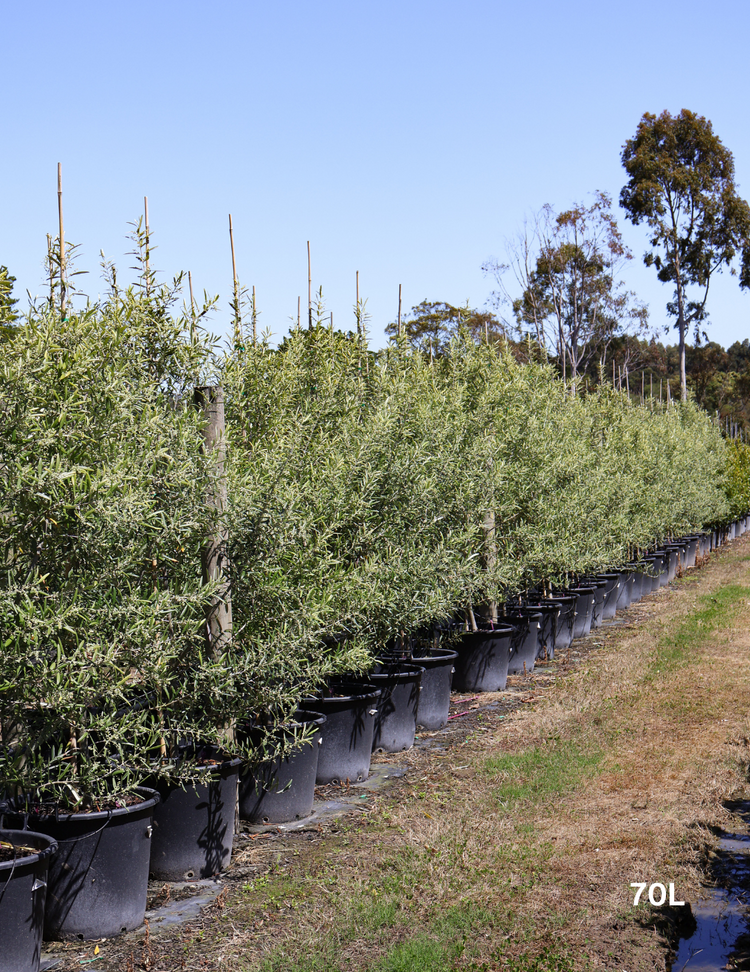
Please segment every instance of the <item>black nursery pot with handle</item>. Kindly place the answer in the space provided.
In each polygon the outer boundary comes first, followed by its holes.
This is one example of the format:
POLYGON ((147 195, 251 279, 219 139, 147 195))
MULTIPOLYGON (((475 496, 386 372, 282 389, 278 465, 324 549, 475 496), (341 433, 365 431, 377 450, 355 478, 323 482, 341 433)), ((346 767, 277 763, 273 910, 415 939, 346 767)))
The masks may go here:
POLYGON ((150 873, 154 879, 166 881, 187 881, 212 877, 228 866, 231 858, 239 775, 241 760, 229 758, 212 749, 199 754, 198 770, 201 780, 181 783, 178 778, 160 777, 152 784, 162 798, 154 812, 150 873))
POLYGON ((50 836, 30 831, 0 829, 0 891, 0 928, 2 932, 2 947, 0 951, 0 972, 38 971, 40 965, 48 870, 51 858, 57 852, 57 844, 50 836))
POLYGON ((158 793, 146 787, 137 787, 123 805, 93 812, 69 812, 32 806, 29 813, 6 816, 6 822, 47 835, 58 843, 58 851, 50 865, 44 927, 44 939, 85 940, 108 938, 135 929, 143 923, 146 906, 154 807, 160 802, 158 793))
POLYGON ((319 752, 324 740, 322 731, 327 717, 319 712, 297 711, 293 722, 277 727, 278 734, 293 738, 296 731, 305 726, 315 726, 313 737, 295 746, 287 754, 252 765, 244 765, 240 776, 239 791, 239 812, 241 818, 254 824, 283 823, 305 818, 312 813, 319 752))

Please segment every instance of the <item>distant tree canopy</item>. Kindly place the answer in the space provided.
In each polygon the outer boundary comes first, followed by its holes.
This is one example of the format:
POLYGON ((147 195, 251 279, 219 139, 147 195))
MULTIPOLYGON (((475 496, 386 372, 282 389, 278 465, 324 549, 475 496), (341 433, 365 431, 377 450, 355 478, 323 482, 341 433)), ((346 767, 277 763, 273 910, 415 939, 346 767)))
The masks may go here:
MULTIPOLYGON (((688 395, 692 394, 699 405, 711 413, 724 418, 729 417, 750 433, 750 339, 734 343, 726 350, 716 342, 707 342, 686 346, 686 376, 688 395)), ((613 341, 610 350, 610 369, 601 376, 604 381, 612 383, 613 377, 617 386, 629 384, 632 394, 640 394, 642 387, 647 395, 666 398, 668 386, 673 399, 680 395, 680 345, 663 344, 655 339, 643 340, 627 335, 613 341)), ((595 384, 600 376, 597 368, 591 367, 586 375, 595 384)))
POLYGON ((650 231, 649 248, 643 258, 647 266, 655 266, 659 280, 674 286, 674 297, 667 305, 668 313, 676 319, 679 341, 681 392, 684 400, 687 395, 686 362, 686 338, 691 325, 696 327, 707 317, 706 304, 711 276, 725 267, 732 268, 737 254, 741 255, 740 286, 750 286, 750 206, 736 194, 734 157, 714 133, 710 121, 684 108, 677 117, 664 110, 660 116, 644 113, 634 137, 623 146, 621 159, 629 178, 620 195, 620 202, 634 226, 645 221, 650 231))
POLYGON ((593 361, 605 363, 610 342, 629 329, 644 329, 647 319, 647 310, 625 286, 620 277, 623 267, 632 257, 624 244, 611 207, 611 199, 605 192, 596 192, 590 205, 579 203, 560 213, 545 205, 507 246, 507 262, 488 261, 483 268, 497 279, 499 289, 492 295, 497 306, 510 306, 515 321, 507 325, 519 336, 529 335, 556 356, 563 376, 575 378, 584 374, 593 361), (516 281, 512 293, 504 280, 509 269, 516 281))
POLYGON ((0 340, 9 338, 12 334, 14 324, 18 316, 13 310, 18 301, 11 296, 16 278, 11 276, 6 266, 0 264, 0 340))
MULTIPOLYGON (((491 343, 499 340, 504 334, 504 329, 493 313, 470 308, 468 304, 458 307, 442 301, 431 302, 425 299, 402 318, 402 331, 411 346, 425 353, 440 356, 445 353, 451 341, 464 327, 477 344, 487 338, 491 343)), ((393 338, 398 335, 398 322, 391 322, 386 327, 386 333, 393 338)))

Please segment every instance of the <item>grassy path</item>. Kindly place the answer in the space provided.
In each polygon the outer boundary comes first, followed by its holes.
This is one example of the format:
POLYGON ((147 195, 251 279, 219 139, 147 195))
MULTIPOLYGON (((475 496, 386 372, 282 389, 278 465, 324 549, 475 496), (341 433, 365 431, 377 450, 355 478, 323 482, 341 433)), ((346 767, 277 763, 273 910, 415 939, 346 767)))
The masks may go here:
MULTIPOLYGON (((360 811, 327 829, 244 842, 227 876, 227 895, 199 922, 145 942, 103 945, 94 969, 238 969, 256 972, 318 972, 359 968, 376 972, 448 972, 452 970, 543 972, 603 969, 633 972, 667 968, 667 935, 676 934, 687 909, 634 908, 631 881, 674 883, 678 900, 696 900, 714 839, 709 828, 727 819, 722 800, 750 793, 750 536, 718 552, 707 565, 633 607, 622 625, 610 625, 582 647, 580 658, 560 659, 555 680, 532 679, 525 688, 536 701, 513 710, 485 709, 442 751, 414 753, 411 773, 360 811)), ((83 968, 80 958, 92 952, 64 952, 61 969, 83 968)))

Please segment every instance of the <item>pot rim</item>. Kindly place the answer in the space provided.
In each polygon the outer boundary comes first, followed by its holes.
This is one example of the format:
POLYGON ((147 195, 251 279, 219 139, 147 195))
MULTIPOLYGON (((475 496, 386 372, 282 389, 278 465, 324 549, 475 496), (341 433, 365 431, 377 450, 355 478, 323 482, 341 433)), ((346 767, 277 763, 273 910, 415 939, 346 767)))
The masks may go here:
POLYGON ((11 873, 25 865, 34 864, 57 853, 58 849, 58 842, 50 836, 36 831, 22 830, 15 828, 0 828, 0 840, 13 844, 12 835, 19 835, 18 843, 28 846, 29 837, 44 842, 46 846, 39 848, 35 853, 8 861, 0 862, 0 873, 10 869, 11 873))

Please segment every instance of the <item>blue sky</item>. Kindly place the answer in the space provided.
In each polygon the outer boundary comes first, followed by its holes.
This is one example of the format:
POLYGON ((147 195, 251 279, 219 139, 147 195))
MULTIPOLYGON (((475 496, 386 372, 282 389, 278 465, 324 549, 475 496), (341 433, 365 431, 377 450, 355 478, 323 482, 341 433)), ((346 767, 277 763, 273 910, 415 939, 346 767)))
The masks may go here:
MULTIPOLYGON (((711 119, 716 133, 734 154, 740 194, 750 199, 750 139, 746 53, 750 5, 740 2, 598 2, 422 2, 248 2, 54 3, 33 1, 4 6, 1 70, 5 143, 1 158, 0 259, 17 278, 16 295, 42 293, 46 233, 56 234, 56 166, 63 165, 66 237, 80 245, 83 290, 97 296, 99 249, 127 272, 128 222, 139 218, 147 194, 158 268, 167 276, 190 269, 196 290, 222 295, 213 330, 226 331, 232 275, 226 216, 233 214, 238 271, 243 286, 256 285, 261 326, 282 335, 307 292, 306 240, 312 243, 313 287, 321 286, 337 327, 352 327, 356 270, 370 315, 373 345, 384 344, 383 327, 396 315, 399 283, 405 310, 425 298, 483 307, 494 286, 480 268, 489 257, 503 258, 504 240, 515 233, 526 214, 548 203, 564 209, 600 188, 616 198, 624 181, 619 152, 644 112, 692 110, 711 119)), ((726 345, 750 335, 750 296, 728 275, 712 284, 710 336, 726 345)), ((653 326, 666 324, 667 291, 641 263, 647 234, 620 221, 635 258, 626 271, 627 282, 650 306, 653 326)))

